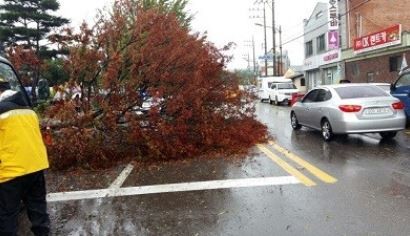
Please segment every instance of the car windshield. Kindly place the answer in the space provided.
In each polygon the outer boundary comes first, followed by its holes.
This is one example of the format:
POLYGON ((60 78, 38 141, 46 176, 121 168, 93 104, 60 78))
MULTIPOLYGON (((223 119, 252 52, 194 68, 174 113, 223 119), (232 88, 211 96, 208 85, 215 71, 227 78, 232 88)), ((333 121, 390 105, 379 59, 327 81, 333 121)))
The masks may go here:
MULTIPOLYGON (((0 82, 1 80, 5 81, 9 82, 9 83, 11 90, 22 92, 24 93, 26 92, 23 92, 23 87, 21 86, 15 73, 11 66, 5 63, 1 62, 0 63, 0 82)), ((29 104, 30 104, 27 100, 25 101, 29 104)))
POLYGON ((410 86, 410 73, 406 74, 405 74, 397 81, 396 86, 396 87, 409 86, 410 86))
POLYGON ((294 84, 288 83, 284 83, 282 84, 278 84, 278 89, 296 89, 296 86, 294 84))
POLYGON ((381 89, 375 86, 347 86, 349 87, 345 87, 335 88, 335 89, 337 93, 340 97, 342 99, 366 98, 375 97, 385 97, 389 95, 381 89))
POLYGON ((17 90, 18 86, 18 81, 16 76, 12 68, 8 65, 4 63, 0 63, 0 80, 2 80, 2 79, 9 82, 10 85, 13 90, 17 90))

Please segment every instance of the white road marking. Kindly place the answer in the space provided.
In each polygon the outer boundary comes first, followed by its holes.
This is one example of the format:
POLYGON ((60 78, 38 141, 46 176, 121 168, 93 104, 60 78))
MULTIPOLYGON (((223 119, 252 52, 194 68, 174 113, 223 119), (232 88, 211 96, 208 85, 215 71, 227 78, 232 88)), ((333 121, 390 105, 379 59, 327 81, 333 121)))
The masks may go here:
POLYGON ((111 185, 109 188, 110 189, 118 189, 122 186, 126 179, 131 173, 134 168, 134 166, 130 164, 128 164, 117 178, 111 185))
POLYGON ((100 190, 91 190, 83 191, 67 192, 55 193, 47 194, 47 201, 50 202, 57 202, 75 200, 80 200, 93 199, 104 198, 109 196, 109 193, 117 191, 116 189, 102 189, 100 190))
POLYGON ((109 197, 114 197, 131 196, 151 194, 169 193, 194 191, 209 190, 253 187, 272 186, 281 185, 300 184, 300 181, 293 176, 284 176, 280 177, 270 177, 260 178, 240 179, 222 180, 210 181, 194 182, 171 184, 158 185, 122 188, 114 189, 116 188, 106 189, 71 192, 53 193, 47 195, 47 202, 56 202, 80 200, 93 199, 109 197))

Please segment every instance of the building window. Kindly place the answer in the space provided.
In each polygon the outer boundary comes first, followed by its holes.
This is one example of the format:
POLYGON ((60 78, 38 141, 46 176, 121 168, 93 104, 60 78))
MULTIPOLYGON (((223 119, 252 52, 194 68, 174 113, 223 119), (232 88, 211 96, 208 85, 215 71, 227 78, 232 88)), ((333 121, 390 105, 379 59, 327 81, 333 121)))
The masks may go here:
POLYGON ((310 41, 306 43, 305 44, 305 54, 306 58, 312 55, 313 55, 313 43, 314 42, 310 41))
POLYGON ((325 36, 324 34, 318 37, 317 38, 317 51, 320 52, 321 52, 325 50, 325 36))
POLYGON ((373 72, 368 72, 367 75, 367 82, 370 83, 374 82, 375 80, 375 73, 373 72))
POLYGON ((300 81, 300 86, 306 86, 306 82, 305 78, 302 78, 300 81))
POLYGON ((316 19, 318 19, 323 16, 323 11, 321 11, 316 14, 316 19))
POLYGON ((400 56, 389 57, 389 62, 390 72, 393 72, 400 71, 401 66, 401 62, 402 60, 400 56))
POLYGON ((359 76, 360 74, 360 69, 358 64, 357 63, 353 63, 352 66, 352 74, 355 76, 359 76))

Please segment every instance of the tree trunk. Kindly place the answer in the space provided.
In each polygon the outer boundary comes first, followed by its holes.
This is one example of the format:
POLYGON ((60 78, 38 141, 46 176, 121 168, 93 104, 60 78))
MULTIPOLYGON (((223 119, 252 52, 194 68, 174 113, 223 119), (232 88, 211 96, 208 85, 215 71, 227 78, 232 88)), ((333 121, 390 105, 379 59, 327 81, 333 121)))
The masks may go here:
MULTIPOLYGON (((39 81, 40 75, 40 65, 38 65, 35 69, 33 81, 32 86, 32 90, 31 92, 32 96, 33 104, 36 104, 37 102, 37 96, 36 89, 39 81)), ((36 54, 38 59, 40 60, 40 47, 39 43, 40 39, 40 23, 36 21, 37 25, 36 44, 36 54)))

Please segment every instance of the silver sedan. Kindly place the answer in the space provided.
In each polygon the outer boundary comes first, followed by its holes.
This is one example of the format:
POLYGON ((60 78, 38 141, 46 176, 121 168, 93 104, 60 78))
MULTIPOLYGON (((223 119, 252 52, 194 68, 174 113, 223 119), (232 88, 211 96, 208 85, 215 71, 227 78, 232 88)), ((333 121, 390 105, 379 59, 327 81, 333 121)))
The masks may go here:
POLYGON ((405 129, 406 118, 404 111, 404 104, 375 85, 365 84, 340 84, 336 85, 321 86, 312 90, 299 102, 295 103, 291 110, 291 122, 292 128, 296 130, 304 126, 320 130, 325 141, 329 141, 337 134, 370 133, 379 133, 384 138, 394 138, 398 131, 405 129))

